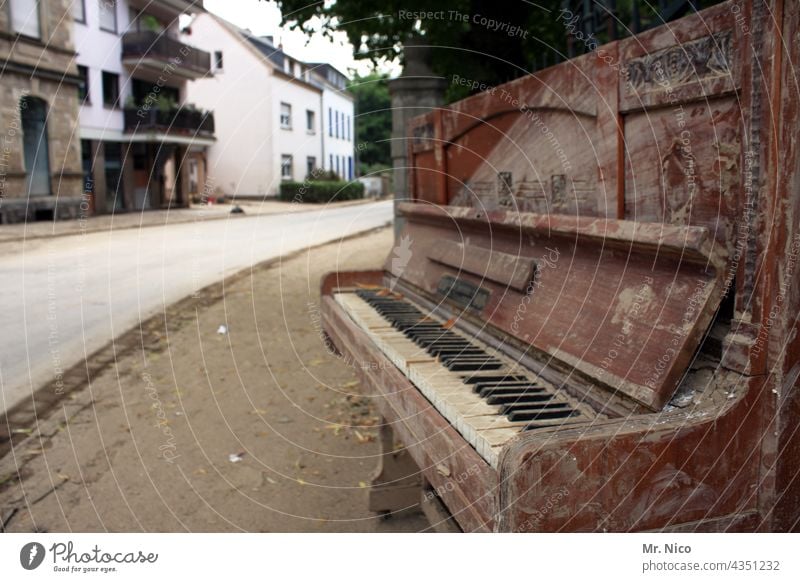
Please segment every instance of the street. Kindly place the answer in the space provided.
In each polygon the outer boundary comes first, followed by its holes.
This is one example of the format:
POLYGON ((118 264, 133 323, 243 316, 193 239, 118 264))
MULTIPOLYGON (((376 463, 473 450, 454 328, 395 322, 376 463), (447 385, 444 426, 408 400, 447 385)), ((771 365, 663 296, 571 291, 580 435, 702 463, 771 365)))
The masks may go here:
POLYGON ((233 220, 216 220, 61 237, 28 243, 14 253, 1 252, 2 306, 0 310, 0 395, 0 409, 5 412, 46 382, 58 381, 61 373, 139 322, 203 287, 257 263, 300 249, 381 226, 392 219, 392 202, 374 203, 292 214, 237 218, 233 220))

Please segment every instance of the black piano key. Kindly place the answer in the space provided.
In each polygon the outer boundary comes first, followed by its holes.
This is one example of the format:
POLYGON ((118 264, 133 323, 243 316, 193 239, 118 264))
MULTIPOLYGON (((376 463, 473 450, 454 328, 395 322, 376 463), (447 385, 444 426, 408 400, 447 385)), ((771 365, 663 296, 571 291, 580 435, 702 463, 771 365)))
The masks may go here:
POLYGON ((428 350, 432 350, 436 348, 455 349, 470 349, 470 346, 467 344, 453 344, 446 342, 442 342, 423 340, 414 341, 417 345, 428 350))
POLYGON ((488 359, 490 360, 472 361, 467 361, 455 360, 448 363, 446 367, 453 372, 462 371, 496 370, 503 366, 502 362, 495 359, 488 359))
POLYGON ((436 339, 432 340, 420 340, 423 341, 428 341, 429 347, 433 348, 437 347, 454 348, 475 348, 474 344, 462 340, 454 339, 436 339))
POLYGON ((473 383, 473 390, 478 393, 485 388, 498 388, 507 387, 516 389, 528 387, 537 387, 536 383, 526 378, 518 380, 515 379, 506 381, 480 380, 473 383))
POLYGON ((519 392, 513 393, 500 394, 496 393, 486 397, 486 402, 491 405, 537 405, 547 403, 553 400, 553 395, 546 393, 532 393, 519 392))
MULTIPOLYGON (((561 408, 548 407, 524 408, 514 409, 504 413, 511 422, 528 422, 540 420, 548 420, 568 418, 578 413, 567 405, 562 405, 561 408)), ((506 408, 514 408, 512 407, 503 407, 506 408)))
POLYGON ((522 393, 529 394, 549 394, 546 390, 538 386, 522 383, 515 385, 503 385, 499 386, 495 385, 483 386, 479 389, 473 390, 484 398, 488 398, 489 396, 509 394, 518 394, 522 393))
POLYGON ((530 379, 521 375, 505 374, 501 375, 495 374, 468 374, 462 376, 462 381, 467 384, 474 384, 484 382, 492 382, 496 383, 520 381, 531 383, 530 379))
POLYGON ((431 355, 439 358, 441 362, 447 363, 455 359, 470 357, 477 357, 487 355, 479 351, 465 350, 427 350, 431 355))

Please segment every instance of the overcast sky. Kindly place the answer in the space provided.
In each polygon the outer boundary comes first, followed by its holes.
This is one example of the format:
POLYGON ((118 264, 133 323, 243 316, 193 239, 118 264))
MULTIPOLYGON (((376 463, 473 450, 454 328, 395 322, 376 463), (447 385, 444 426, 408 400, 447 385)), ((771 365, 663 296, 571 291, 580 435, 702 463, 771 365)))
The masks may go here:
MULTIPOLYGON (((357 61, 352 57, 353 49, 344 33, 335 33, 334 42, 317 33, 310 40, 303 32, 280 29, 281 14, 275 2, 259 0, 204 0, 205 8, 242 28, 249 29, 258 36, 274 35, 275 43, 282 42, 285 50, 291 55, 304 61, 317 62, 328 62, 346 74, 351 68, 356 68, 362 74, 369 72, 370 67, 367 61, 357 61)), ((392 72, 392 68, 386 67, 387 72, 392 72)))

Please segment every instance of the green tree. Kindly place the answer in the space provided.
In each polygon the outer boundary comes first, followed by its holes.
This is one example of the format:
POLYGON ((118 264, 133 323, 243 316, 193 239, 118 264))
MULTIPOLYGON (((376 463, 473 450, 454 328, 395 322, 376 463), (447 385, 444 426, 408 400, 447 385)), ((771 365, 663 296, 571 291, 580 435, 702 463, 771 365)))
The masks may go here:
MULTIPOLYGON (((402 46, 411 34, 419 34, 434 47, 431 66, 436 73, 448 79, 454 75, 491 84, 499 84, 528 73, 537 67, 533 64, 555 63, 557 54, 563 54, 566 45, 564 27, 555 20, 562 0, 538 0, 530 2, 519 0, 337 0, 333 3, 302 0, 279 0, 284 25, 310 33, 320 28, 326 35, 336 30, 344 31, 355 48, 355 57, 377 63, 383 58, 391 60, 399 56, 402 61, 402 46)), ((454 99, 466 95, 470 89, 453 83, 447 97, 454 99)))
POLYGON ((387 76, 377 73, 372 73, 365 76, 356 76, 347 89, 356 96, 356 129, 358 156, 360 167, 358 173, 362 174, 391 167, 390 142, 392 123, 387 76))

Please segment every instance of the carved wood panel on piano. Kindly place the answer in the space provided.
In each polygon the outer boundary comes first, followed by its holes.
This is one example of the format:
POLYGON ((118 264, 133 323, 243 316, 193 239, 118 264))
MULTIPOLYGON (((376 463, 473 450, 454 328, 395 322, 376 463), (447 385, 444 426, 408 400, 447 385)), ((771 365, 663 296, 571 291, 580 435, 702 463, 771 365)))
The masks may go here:
POLYGON ((800 61, 797 50, 780 59, 779 33, 800 30, 796 14, 773 22, 767 14, 783 14, 781 0, 753 0, 734 13, 729 2, 505 85, 412 120, 409 127, 413 203, 401 205, 406 261, 389 256, 382 272, 332 274, 323 281, 323 322, 335 346, 357 358, 384 362, 361 370, 395 436, 403 442, 425 482, 465 531, 767 530, 797 528, 800 500, 800 452, 777 444, 794 442, 798 426, 800 351, 791 318, 800 310, 793 241, 798 241, 797 164, 779 157, 781 143, 791 144, 798 127, 797 99, 781 81, 800 61), (746 33, 756 29, 765 35, 755 40, 746 33))

